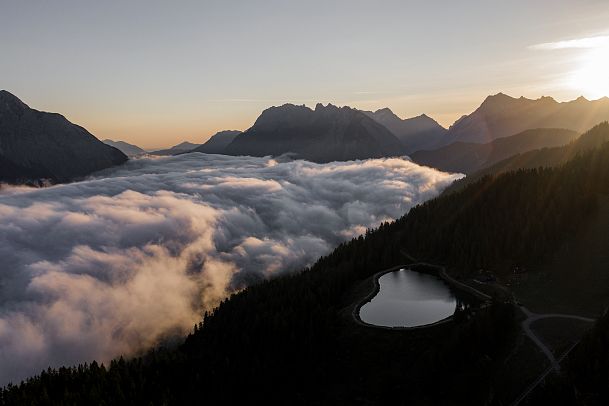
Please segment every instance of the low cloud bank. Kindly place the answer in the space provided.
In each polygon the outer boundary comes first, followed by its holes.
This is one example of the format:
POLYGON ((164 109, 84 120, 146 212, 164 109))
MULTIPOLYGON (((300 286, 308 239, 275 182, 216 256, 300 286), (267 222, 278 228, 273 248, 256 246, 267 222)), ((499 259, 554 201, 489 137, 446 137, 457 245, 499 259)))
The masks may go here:
POLYGON ((42 189, 12 187, 0 189, 0 385, 20 380, 50 366, 57 366, 138 353, 169 336, 187 333, 205 309, 209 309, 233 291, 278 273, 297 270, 330 251, 335 245, 389 219, 397 218, 412 206, 438 194, 441 190, 458 177, 422 167, 403 159, 381 159, 320 165, 303 161, 278 162, 272 159, 198 154, 189 154, 176 157, 133 160, 118 169, 106 171, 89 180, 42 189))

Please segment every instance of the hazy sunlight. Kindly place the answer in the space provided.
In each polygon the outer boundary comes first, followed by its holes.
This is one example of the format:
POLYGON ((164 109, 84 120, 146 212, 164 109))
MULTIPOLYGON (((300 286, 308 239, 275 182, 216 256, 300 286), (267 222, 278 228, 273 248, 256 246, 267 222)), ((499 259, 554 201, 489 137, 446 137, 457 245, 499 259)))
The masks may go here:
POLYGON ((569 85, 575 89, 581 91, 585 97, 595 99, 605 96, 609 96, 609 43, 604 46, 587 50, 581 57, 580 67, 572 73, 569 79, 569 85))

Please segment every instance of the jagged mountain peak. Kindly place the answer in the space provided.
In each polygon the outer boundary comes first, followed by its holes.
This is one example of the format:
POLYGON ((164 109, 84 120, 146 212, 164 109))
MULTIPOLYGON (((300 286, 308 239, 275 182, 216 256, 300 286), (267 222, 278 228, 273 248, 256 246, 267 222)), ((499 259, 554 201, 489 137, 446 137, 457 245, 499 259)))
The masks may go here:
POLYGON ((532 99, 521 97, 517 99, 503 93, 499 93, 487 97, 481 105, 471 114, 463 117, 458 120, 449 128, 450 142, 460 141, 464 142, 485 143, 497 138, 510 136, 531 128, 564 128, 580 132, 587 130, 602 121, 609 119, 609 104, 596 101, 590 101, 583 97, 567 102, 558 102, 550 96, 543 96, 537 99, 532 99))
POLYGON ((289 104, 264 110, 251 128, 236 137, 223 152, 230 155, 249 155, 256 156, 277 155, 292 153, 301 158, 317 162, 324 162, 403 155, 403 147, 393 133, 363 112, 346 106, 340 107, 331 104, 325 105, 318 103, 313 110, 305 106, 296 106, 289 104))
POLYGON ((324 107, 323 103, 317 103, 315 107, 315 111, 334 111, 340 109, 339 107, 330 103, 329 103, 325 106, 324 107))

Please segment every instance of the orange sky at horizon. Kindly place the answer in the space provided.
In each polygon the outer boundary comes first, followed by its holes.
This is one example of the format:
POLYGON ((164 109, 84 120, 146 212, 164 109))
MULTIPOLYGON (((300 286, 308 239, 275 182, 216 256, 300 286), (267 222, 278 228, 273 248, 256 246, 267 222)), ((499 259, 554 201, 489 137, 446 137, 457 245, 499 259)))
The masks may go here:
MULTIPOLYGON (((214 134, 223 130, 245 130, 252 126, 256 119, 265 108, 287 103, 304 104, 313 109, 317 102, 299 102, 286 101, 262 106, 256 111, 238 111, 235 115, 227 114, 210 123, 199 115, 189 116, 180 113, 173 116, 144 115, 136 117, 135 122, 126 117, 99 116, 93 112, 82 111, 72 114, 66 111, 57 111, 74 123, 83 126, 100 140, 106 139, 119 140, 132 143, 148 150, 167 148, 185 141, 202 144, 214 134)), ((319 101, 324 104, 330 103, 340 106, 348 106, 364 110, 375 110, 387 107, 403 119, 425 114, 431 117, 447 128, 462 116, 472 113, 484 100, 487 96, 497 93, 501 90, 494 90, 486 93, 446 100, 439 106, 434 106, 435 97, 421 98, 425 103, 408 102, 409 96, 402 97, 408 101, 384 100, 375 100, 351 103, 331 101, 319 101)), ((533 99, 548 95, 560 102, 570 101, 582 95, 571 92, 559 97, 548 93, 528 94, 502 92, 516 98, 522 96, 533 99)), ((39 107, 30 105, 30 107, 45 110, 39 107)))
POLYGON ((131 1, 81 2, 58 0, 51 2, 7 2, 0 13, 0 52, 4 63, 0 65, 1 86, 35 109, 63 114, 69 120, 84 127, 100 139, 122 140, 147 149, 165 148, 186 141, 201 143, 220 130, 247 130, 265 108, 290 103, 313 107, 319 102, 370 110, 388 107, 402 119, 426 114, 446 127, 477 108, 487 96, 501 92, 516 97, 538 98, 547 95, 564 102, 582 96, 593 99, 609 93, 609 4, 598 0, 517 0, 506 2, 467 0, 457 3, 416 2, 391 0, 368 1, 350 0, 287 2, 281 0, 220 2, 184 1, 177 6, 168 2, 131 1))

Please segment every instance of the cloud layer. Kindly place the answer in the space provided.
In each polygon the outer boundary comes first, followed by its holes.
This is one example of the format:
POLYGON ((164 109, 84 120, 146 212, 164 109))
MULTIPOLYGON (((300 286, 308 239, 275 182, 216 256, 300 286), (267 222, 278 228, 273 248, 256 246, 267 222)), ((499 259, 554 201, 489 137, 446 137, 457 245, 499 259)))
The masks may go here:
POLYGON ((87 181, 41 189, 6 187, 0 190, 0 372, 0 384, 15 382, 46 367, 96 360, 106 361, 120 354, 131 355, 147 349, 164 338, 186 333, 200 318, 201 313, 235 290, 278 273, 298 270, 332 249, 335 245, 389 219, 399 217, 412 206, 435 195, 457 177, 429 169, 400 158, 336 163, 320 165, 302 161, 279 162, 273 159, 197 154, 188 154, 177 157, 133 160, 120 168, 104 172, 87 181))

